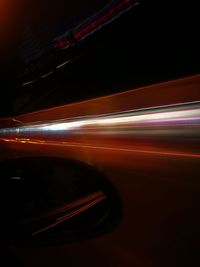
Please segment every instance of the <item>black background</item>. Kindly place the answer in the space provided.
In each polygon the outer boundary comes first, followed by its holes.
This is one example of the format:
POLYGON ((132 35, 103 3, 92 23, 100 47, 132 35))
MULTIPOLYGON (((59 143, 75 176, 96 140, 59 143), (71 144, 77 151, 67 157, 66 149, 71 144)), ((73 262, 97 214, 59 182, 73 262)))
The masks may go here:
MULTIPOLYGON (((59 12, 54 14, 54 18, 50 23, 46 23, 47 19, 40 15, 40 11, 41 6, 37 0, 34 5, 35 14, 32 11, 32 20, 27 20, 27 11, 25 17, 18 22, 18 27, 7 43, 1 50, 1 116, 5 116, 27 112, 42 108, 48 107, 120 91, 154 83, 191 75, 199 72, 200 68, 199 59, 199 21, 198 10, 196 1, 191 1, 185 2, 176 0, 162 1, 148 1, 142 0, 139 5, 88 38, 83 42, 77 45, 72 54, 80 56, 60 72, 55 74, 50 78, 25 88, 18 88, 19 82, 17 77, 19 68, 22 64, 19 57, 20 35, 24 26, 27 22, 41 24, 45 33, 45 24, 48 29, 48 33, 55 26, 55 21, 62 26, 65 22, 64 16, 58 16, 59 12)), ((53 13, 52 5, 58 9, 62 7, 63 3, 59 7, 59 1, 50 0, 49 5, 53 13)), ((80 2, 80 9, 84 8, 80 2)))

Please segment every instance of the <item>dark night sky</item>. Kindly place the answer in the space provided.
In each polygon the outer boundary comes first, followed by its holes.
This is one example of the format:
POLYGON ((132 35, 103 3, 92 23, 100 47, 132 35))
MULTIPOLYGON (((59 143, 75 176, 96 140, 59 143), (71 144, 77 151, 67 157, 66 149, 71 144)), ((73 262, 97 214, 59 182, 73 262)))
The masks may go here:
MULTIPOLYGON (((185 76, 200 72, 199 55, 199 22, 198 9, 194 0, 190 1, 186 4, 181 1, 176 0, 160 1, 151 1, 143 0, 140 5, 134 10, 129 11, 120 18, 96 33, 78 46, 76 53, 83 52, 83 56, 70 65, 64 72, 57 75, 51 80, 29 89, 28 98, 33 95, 36 100, 42 97, 44 101, 38 106, 33 109, 76 101, 78 99, 82 99, 114 92, 160 81, 185 76), (43 94, 49 96, 44 99, 43 94)), ((75 16, 84 10, 86 15, 88 10, 82 1, 74 1, 74 6, 70 6, 71 13, 69 7, 64 8, 67 1, 42 0, 44 1, 33 1, 32 11, 29 16, 21 20, 20 26, 13 37, 13 41, 9 43, 1 57, 1 73, 6 74, 1 76, 1 80, 8 84, 2 88, 4 99, 8 103, 6 111, 1 114, 13 113, 11 97, 16 102, 17 91, 14 89, 8 93, 6 87, 15 88, 15 76, 19 61, 18 50, 21 30, 27 22, 40 30, 40 33, 51 34, 65 25, 71 15, 75 16), (68 12, 63 12, 63 10, 68 10, 68 12)), ((22 112, 31 111, 26 107, 22 112)), ((104 1, 96 1, 99 6, 104 1)), ((95 1, 88 1, 89 5, 95 1)))

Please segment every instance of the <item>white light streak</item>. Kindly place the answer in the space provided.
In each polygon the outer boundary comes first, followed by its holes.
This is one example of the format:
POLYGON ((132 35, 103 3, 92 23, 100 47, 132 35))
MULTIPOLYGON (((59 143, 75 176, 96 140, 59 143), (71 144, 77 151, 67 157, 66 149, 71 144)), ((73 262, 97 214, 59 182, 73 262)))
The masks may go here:
POLYGON ((33 124, 15 127, 5 128, 0 129, 0 134, 5 135, 9 133, 19 136, 22 134, 29 134, 33 135, 40 132, 43 134, 46 132, 63 132, 61 131, 73 132, 73 130, 79 130, 87 128, 94 129, 101 129, 101 127, 116 127, 114 128, 125 126, 131 127, 138 126, 158 127, 161 125, 172 126, 177 125, 189 125, 187 124, 196 125, 200 125, 200 106, 190 104, 186 107, 187 106, 183 106, 181 110, 179 105, 178 109, 173 108, 171 111, 169 107, 165 107, 157 109, 156 108, 149 110, 140 111, 139 113, 132 111, 122 112, 118 114, 110 114, 89 118, 69 120, 56 121, 47 123, 33 124))
POLYGON ((57 66, 56 65, 56 69, 59 69, 63 67, 71 61, 69 60, 67 61, 66 61, 63 63, 57 66))
POLYGON ((55 72, 53 71, 51 71, 41 76, 41 78, 45 78, 49 76, 55 72))

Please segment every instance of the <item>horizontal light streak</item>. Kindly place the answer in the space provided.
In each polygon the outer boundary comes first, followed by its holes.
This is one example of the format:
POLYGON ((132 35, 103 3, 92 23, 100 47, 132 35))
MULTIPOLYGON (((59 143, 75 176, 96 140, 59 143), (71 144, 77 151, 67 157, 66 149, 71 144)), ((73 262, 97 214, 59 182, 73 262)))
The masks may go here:
MULTIPOLYGON (((176 157, 183 158, 187 158, 200 159, 200 153, 196 152, 180 150, 176 150, 168 148, 150 147, 147 146, 146 148, 140 145, 138 147, 130 146, 127 148, 108 146, 100 146, 88 144, 75 143, 71 142, 47 141, 37 140, 34 142, 30 140, 27 140, 26 144, 32 144, 42 146, 60 147, 64 148, 65 147, 67 152, 68 148, 71 151, 76 150, 74 151, 79 151, 87 149, 87 151, 89 150, 104 151, 116 153, 122 153, 141 154, 162 156, 167 157, 165 156, 171 157, 178 158, 176 157)), ((10 139, 6 140, 2 139, 5 141, 13 143, 21 143, 20 140, 10 139)))
POLYGON ((0 136, 6 137, 6 135, 10 135, 18 137, 22 136, 29 138, 39 134, 43 136, 52 134, 64 135, 83 134, 87 132, 87 134, 94 134, 102 130, 104 134, 111 134, 124 133, 128 132, 133 134, 140 131, 146 131, 147 136, 149 131, 152 135, 152 131, 156 131, 165 129, 168 132, 174 133, 180 130, 180 135, 182 130, 189 133, 194 129, 194 131, 199 131, 200 123, 200 103, 195 102, 180 106, 180 105, 169 107, 170 106, 164 107, 154 108, 147 110, 121 112, 117 114, 105 114, 101 116, 95 116, 87 118, 82 118, 71 120, 67 119, 65 120, 46 123, 32 124, 21 126, 0 129, 0 136))

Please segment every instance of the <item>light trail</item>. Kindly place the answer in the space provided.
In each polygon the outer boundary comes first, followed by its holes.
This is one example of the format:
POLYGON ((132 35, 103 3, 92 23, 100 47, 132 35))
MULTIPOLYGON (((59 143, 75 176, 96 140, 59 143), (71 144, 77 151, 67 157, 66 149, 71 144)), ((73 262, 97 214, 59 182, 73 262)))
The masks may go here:
POLYGON ((172 136, 182 135, 183 132, 184 135, 200 137, 200 102, 191 103, 182 105, 162 107, 157 108, 157 107, 147 110, 121 112, 117 114, 108 114, 100 116, 91 116, 87 118, 82 118, 71 120, 68 119, 60 121, 51 121, 47 123, 31 124, 23 125, 15 127, 5 128, 0 128, 0 137, 6 138, 10 136, 17 138, 23 137, 26 138, 33 138, 37 136, 44 138, 66 137, 76 135, 94 135, 98 134, 105 135, 111 135, 115 136, 119 134, 122 135, 127 133, 131 136, 140 135, 151 136, 155 134, 155 136, 161 135, 172 136))

